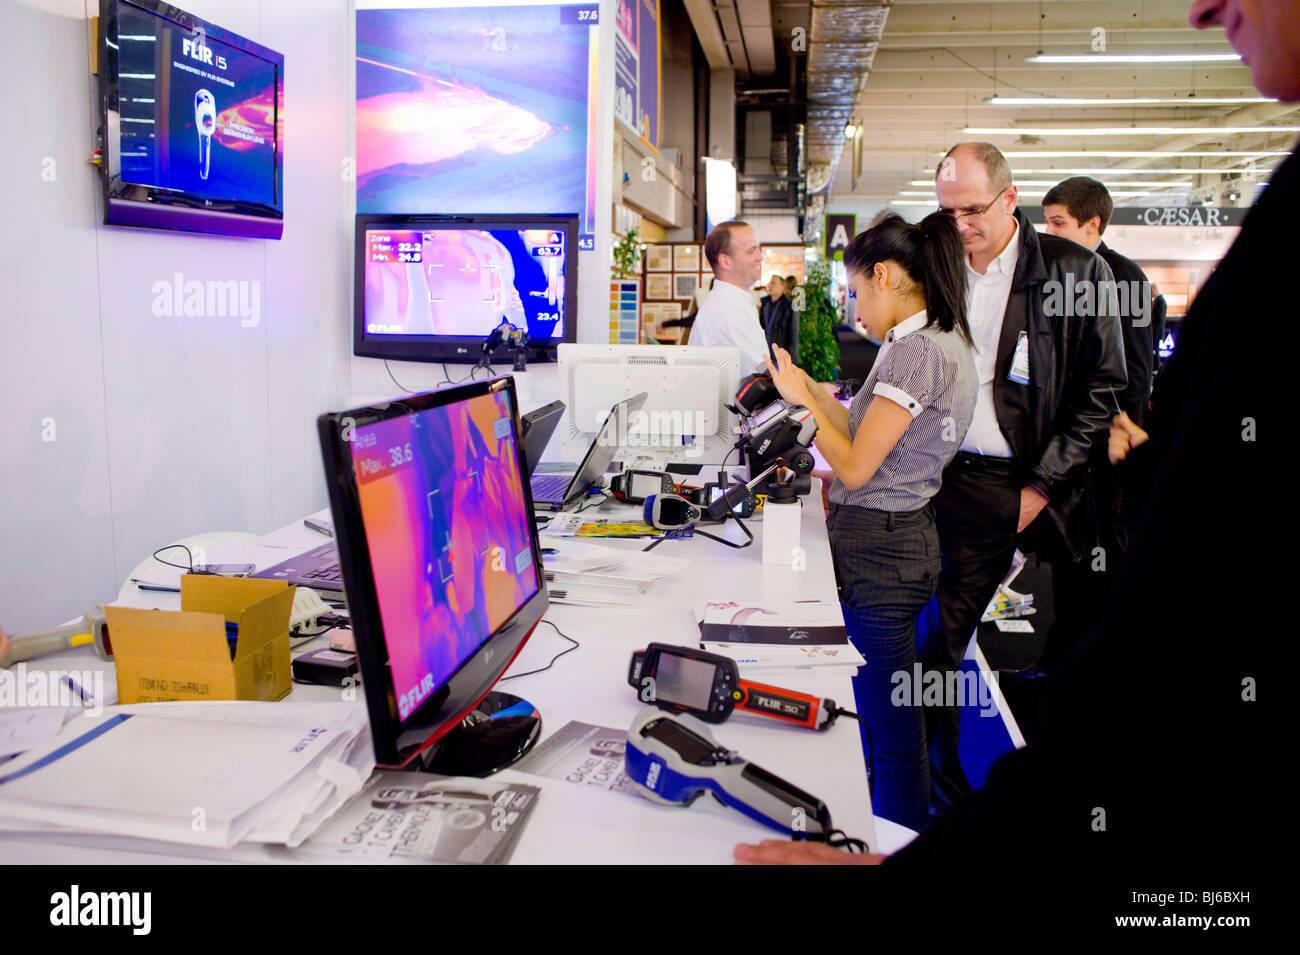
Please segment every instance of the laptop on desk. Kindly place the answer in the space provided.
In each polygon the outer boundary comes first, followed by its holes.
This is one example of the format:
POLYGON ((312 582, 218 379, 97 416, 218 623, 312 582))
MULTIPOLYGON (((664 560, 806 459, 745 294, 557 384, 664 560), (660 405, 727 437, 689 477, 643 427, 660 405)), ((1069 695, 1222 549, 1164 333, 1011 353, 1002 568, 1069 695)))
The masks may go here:
POLYGON ((579 501, 590 487, 599 483, 621 446, 620 436, 626 433, 630 416, 641 409, 648 397, 648 393, 643 392, 614 404, 576 471, 532 475, 530 482, 534 506, 555 510, 563 509, 579 501))
MULTIPOLYGON (((626 424, 627 416, 641 407, 647 398, 646 392, 615 405, 577 472, 532 476, 531 481, 535 505, 558 509, 584 495, 588 487, 600 480, 618 450, 619 422, 626 424), (543 487, 545 496, 539 496, 539 485, 543 487)), ((337 547, 332 540, 271 567, 255 572, 253 577, 279 580, 320 591, 325 599, 342 600, 343 590, 337 547)), ((528 471, 532 474, 564 411, 564 403, 556 401, 523 417, 524 434, 523 442, 528 471)))
POLYGON ((563 414, 565 407, 564 402, 556 400, 521 417, 521 423, 525 462, 529 477, 534 473, 549 442, 563 414))
POLYGON ((328 541, 308 551, 268 568, 255 572, 252 577, 279 580, 320 591, 325 599, 342 599, 343 587, 336 544, 332 541, 328 541))

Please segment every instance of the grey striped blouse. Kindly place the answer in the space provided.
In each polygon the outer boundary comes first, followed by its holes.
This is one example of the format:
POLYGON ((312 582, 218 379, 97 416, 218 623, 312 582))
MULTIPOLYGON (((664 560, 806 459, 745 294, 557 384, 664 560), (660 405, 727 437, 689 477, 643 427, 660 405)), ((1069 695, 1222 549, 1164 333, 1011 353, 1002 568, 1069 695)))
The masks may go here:
POLYGON ((850 436, 854 437, 871 401, 878 396, 897 402, 912 414, 912 422, 867 484, 851 492, 837 477, 828 496, 833 503, 906 513, 924 507, 940 487, 942 472, 956 454, 972 420, 979 384, 971 346, 957 333, 924 326, 928 316, 924 310, 899 323, 888 333, 869 375, 849 407, 850 436))

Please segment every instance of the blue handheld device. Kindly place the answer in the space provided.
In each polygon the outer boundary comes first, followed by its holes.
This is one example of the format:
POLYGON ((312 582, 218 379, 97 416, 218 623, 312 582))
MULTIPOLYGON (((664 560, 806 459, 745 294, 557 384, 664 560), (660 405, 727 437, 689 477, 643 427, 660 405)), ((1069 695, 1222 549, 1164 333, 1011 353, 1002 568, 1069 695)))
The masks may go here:
POLYGON ((721 802, 772 828, 795 837, 826 838, 832 831, 830 812, 822 801, 718 744, 705 723, 688 715, 672 714, 654 707, 644 710, 633 723, 626 738, 625 773, 640 793, 650 800, 667 805, 687 806, 707 791, 721 802))

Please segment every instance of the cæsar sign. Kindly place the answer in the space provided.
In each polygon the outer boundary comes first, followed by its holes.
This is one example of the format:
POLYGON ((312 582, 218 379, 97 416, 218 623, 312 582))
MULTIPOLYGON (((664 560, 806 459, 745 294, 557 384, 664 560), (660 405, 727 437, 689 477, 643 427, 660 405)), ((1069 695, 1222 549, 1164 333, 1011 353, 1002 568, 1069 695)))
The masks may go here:
MULTIPOLYGON (((1172 206, 1157 206, 1153 207, 1115 207, 1108 225, 1113 226, 1129 226, 1133 225, 1164 226, 1218 227, 1240 226, 1249 211, 1249 207, 1202 206, 1176 207, 1172 206)), ((1044 221, 1043 208, 1036 206, 1024 206, 1024 210, 1030 221, 1040 225, 1044 221)))
POLYGON ((1207 206, 1173 207, 1150 207, 1115 208, 1109 224, 1116 225, 1189 226, 1241 226, 1249 207, 1223 207, 1207 206))

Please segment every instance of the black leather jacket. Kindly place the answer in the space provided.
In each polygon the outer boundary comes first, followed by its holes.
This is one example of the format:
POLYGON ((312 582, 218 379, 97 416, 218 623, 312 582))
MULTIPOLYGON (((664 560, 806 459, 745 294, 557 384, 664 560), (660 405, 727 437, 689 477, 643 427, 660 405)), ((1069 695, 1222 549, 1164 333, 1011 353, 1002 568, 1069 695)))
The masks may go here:
POLYGON ((1022 470, 1022 480, 1047 494, 1050 503, 1021 537, 1020 545, 1049 559, 1081 559, 1096 543, 1097 524, 1087 475, 1091 464, 1104 464, 1110 423, 1126 384, 1125 358, 1111 271, 1099 256, 1072 241, 1038 232, 1017 208, 1019 254, 1000 337, 994 387, 995 416, 1022 470), (1008 378, 1019 334, 1024 330, 1029 340, 1030 385, 1019 384, 1008 378), (1093 308, 1078 297, 1086 283, 1093 283, 1093 308), (1099 293, 1113 292, 1101 308, 1099 293))
POLYGON ((780 346, 790 353, 794 361, 798 362, 798 326, 791 302, 787 296, 774 300, 766 298, 760 310, 760 322, 763 327, 768 344, 780 346))

